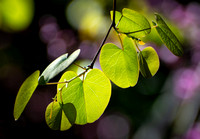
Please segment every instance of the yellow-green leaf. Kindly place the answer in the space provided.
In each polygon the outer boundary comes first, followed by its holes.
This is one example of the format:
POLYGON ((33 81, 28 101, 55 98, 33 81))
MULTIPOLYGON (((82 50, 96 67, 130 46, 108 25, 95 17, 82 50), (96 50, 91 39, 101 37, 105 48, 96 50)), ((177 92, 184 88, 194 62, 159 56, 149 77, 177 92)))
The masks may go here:
POLYGON ((19 90, 15 101, 14 108, 14 117, 16 121, 20 116, 27 104, 31 97, 38 85, 38 80, 40 72, 38 69, 37 71, 36 71, 32 74, 24 81, 19 90))
POLYGON ((139 66, 137 54, 136 50, 135 45, 132 39, 125 36, 123 40, 123 49, 121 49, 115 45, 111 43, 105 44, 102 48, 100 56, 100 64, 103 71, 110 80, 118 86, 122 88, 127 88, 131 86, 135 86, 138 80, 139 74, 139 66))
POLYGON ((65 104, 61 104, 55 101, 53 102, 52 102, 47 106, 45 114, 45 119, 47 124, 51 129, 55 130, 59 130, 63 131, 69 129, 73 124, 75 120, 76 116, 76 111, 74 105, 70 103, 65 104))
MULTIPOLYGON (((109 102, 111 94, 111 85, 109 79, 105 76, 103 72, 98 69, 91 69, 87 74, 83 82, 80 78, 77 78, 72 81, 66 85, 58 86, 58 102, 65 104, 68 103, 72 103, 75 107, 77 113, 76 117, 75 124, 79 124, 82 125, 87 123, 91 123, 97 120, 103 113, 109 102)), ((59 82, 66 81, 64 80, 69 80, 70 76, 72 79, 76 73, 69 71, 65 73, 64 73, 59 82)))
POLYGON ((139 53, 139 57, 140 71, 143 76, 143 77, 148 78, 149 78, 155 75, 158 70, 160 65, 159 58, 155 50, 151 47, 147 47, 145 48, 140 52, 139 53))
MULTIPOLYGON (((116 12, 115 18, 116 28, 118 31, 119 32, 128 35, 130 37, 138 38, 143 37, 150 33, 151 32, 151 28, 150 24, 146 18, 141 14, 133 10, 126 8, 125 7, 122 11, 122 15, 120 12, 116 11, 115 14, 116 12)), ((111 18, 112 20, 113 12, 113 11, 111 11, 111 18)))

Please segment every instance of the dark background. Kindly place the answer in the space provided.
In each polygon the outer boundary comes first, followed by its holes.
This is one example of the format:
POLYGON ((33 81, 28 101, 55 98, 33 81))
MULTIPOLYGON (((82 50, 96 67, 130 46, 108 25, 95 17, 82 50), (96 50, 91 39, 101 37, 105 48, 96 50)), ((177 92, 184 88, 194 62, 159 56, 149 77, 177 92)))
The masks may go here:
MULTIPOLYGON (((56 93, 56 86, 39 86, 18 121, 14 121, 13 113, 14 103, 19 87, 30 74, 37 70, 43 71, 48 64, 54 59, 65 52, 71 53, 79 47, 82 51, 79 60, 91 60, 109 26, 110 21, 109 16, 109 11, 112 10, 112 0, 90 0, 85 0, 86 6, 80 4, 80 9, 83 9, 83 13, 90 5, 94 1, 98 2, 102 11, 101 15, 107 19, 107 22, 98 22, 98 25, 103 26, 105 31, 98 34, 98 29, 96 34, 90 31, 74 26, 66 16, 66 8, 71 4, 72 0, 35 0, 33 5, 34 9, 32 20, 28 26, 18 30, 13 29, 4 23, 4 19, 0 15, 0 107, 0 138, 22 137, 33 138, 37 137, 54 138, 62 137, 69 138, 116 138, 112 133, 117 135, 119 128, 114 129, 115 125, 120 127, 120 118, 125 120, 125 126, 128 126, 127 136, 117 136, 120 138, 148 138, 143 136, 152 133, 149 138, 186 138, 188 131, 199 123, 197 118, 199 106, 198 99, 199 84, 194 86, 195 82, 199 82, 195 77, 200 77, 198 57, 199 48, 197 35, 198 33, 200 17, 198 15, 200 11, 200 7, 198 3, 194 1, 153 0, 145 1, 117 0, 117 9, 119 12, 122 8, 127 7, 140 11, 146 15, 150 10, 152 15, 154 11, 159 12, 173 25, 182 33, 183 43, 186 52, 183 58, 173 58, 166 49, 164 52, 166 57, 161 57, 163 55, 159 41, 156 39, 146 44, 153 46, 157 51, 160 57, 160 68, 157 74, 151 79, 144 79, 141 75, 135 88, 121 89, 113 84, 112 96, 109 104, 103 116, 93 124, 88 124, 83 126, 75 125, 67 131, 62 132, 49 129, 45 122, 44 115, 46 107, 52 100, 56 93), (107 133, 111 136, 107 136, 100 127, 104 118, 115 115, 119 121, 112 121, 108 124, 103 126, 106 130, 110 126, 114 130, 107 133), (176 83, 180 80, 181 84, 183 82, 190 87, 181 88, 182 92, 191 93, 188 98, 182 97, 178 94, 174 94, 172 90, 178 86, 176 83), (180 118, 182 114, 186 120, 177 122, 176 119, 180 118), (183 127, 178 132, 175 127, 183 127), (167 57, 172 57, 171 61, 166 58, 167 57), (168 6, 169 2, 175 5, 168 6), (190 9, 187 7, 192 6, 196 7, 190 9), (50 25, 49 29, 43 26, 50 25), (186 73, 183 78, 181 73, 186 73), (195 110, 190 113, 189 109, 195 110), (192 33, 196 30, 196 35, 192 33), (183 108, 188 108, 186 112, 183 108), (143 129, 148 131, 143 133, 143 129), (58 49, 53 48, 57 45, 58 49), (53 53, 56 49, 58 52, 53 53), (187 112, 192 114, 186 115, 187 112)), ((114 35, 112 34, 107 41, 116 42, 114 35)), ((85 28, 90 28, 90 24, 86 24, 85 28)), ((1 2, 6 0, 0 0, 0 9, 2 9, 1 2)), ((80 13, 73 13, 74 18, 80 13)), ((196 139, 200 133, 197 131, 196 139)), ((56 76, 55 81, 60 79, 56 76)))

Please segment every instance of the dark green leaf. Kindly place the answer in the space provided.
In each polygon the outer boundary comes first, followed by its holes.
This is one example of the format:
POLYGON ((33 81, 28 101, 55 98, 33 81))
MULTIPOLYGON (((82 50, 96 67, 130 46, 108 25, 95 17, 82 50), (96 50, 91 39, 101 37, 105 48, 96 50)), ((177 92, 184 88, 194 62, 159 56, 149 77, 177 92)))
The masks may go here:
MULTIPOLYGON (((161 17, 160 15, 156 14, 155 13, 157 25, 156 29, 160 37, 163 42, 172 53, 177 56, 182 56, 184 52, 183 51, 182 45, 175 35, 170 29, 165 22, 161 17)), ((155 21, 154 23, 153 21, 153 25, 156 25, 155 21)))
POLYGON ((68 129, 74 124, 76 117, 76 110, 73 104, 69 103, 65 104, 61 104, 55 101, 56 102, 52 102, 47 106, 45 114, 45 119, 47 124, 51 129, 55 130, 59 130, 63 131, 68 129))
POLYGON ((62 110, 59 103, 57 102, 52 102, 47 106, 45 114, 45 119, 47 124, 51 129, 56 130, 60 130, 61 121, 62 115, 62 110))
POLYGON ((149 68, 147 63, 145 59, 142 54, 143 53, 139 53, 139 59, 140 71, 143 76, 143 77, 148 78, 152 77, 152 75, 149 68))
POLYGON ((155 50, 151 47, 147 47, 140 52, 139 53, 139 57, 140 71, 143 76, 143 77, 148 78, 149 78, 155 75, 158 70, 160 65, 159 58, 155 50))

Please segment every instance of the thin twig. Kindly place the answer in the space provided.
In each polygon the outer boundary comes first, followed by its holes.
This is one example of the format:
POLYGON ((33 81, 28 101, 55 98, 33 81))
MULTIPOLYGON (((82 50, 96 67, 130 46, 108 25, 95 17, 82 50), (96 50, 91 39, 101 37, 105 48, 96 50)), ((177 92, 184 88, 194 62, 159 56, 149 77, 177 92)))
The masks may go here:
POLYGON ((75 65, 84 70, 86 70, 86 68, 81 66, 76 63, 72 63, 75 65))
POLYGON ((135 40, 133 40, 136 47, 139 51, 140 53, 141 51, 138 46, 135 40))
POLYGON ((107 33, 100 46, 98 50, 91 63, 89 63, 91 64, 87 66, 92 69, 93 69, 94 64, 101 50, 107 39, 112 28, 112 26, 115 30, 115 18, 116 4, 116 0, 113 0, 113 13, 114 11, 113 16, 113 20, 109 28, 107 33))
POLYGON ((105 42, 106 41, 109 34, 113 26, 113 22, 110 26, 108 31, 106 35, 99 48, 97 52, 90 65, 87 66, 92 69, 93 69, 94 64, 103 46, 105 42))
POLYGON ((86 71, 84 71, 78 75, 71 79, 63 82, 56 82, 46 83, 46 85, 51 85, 64 84, 69 83, 75 79, 82 76, 83 75, 90 69, 89 67, 84 70, 86 71))
POLYGON ((113 0, 113 19, 112 23, 114 28, 115 28, 115 17, 116 5, 116 0, 113 0))

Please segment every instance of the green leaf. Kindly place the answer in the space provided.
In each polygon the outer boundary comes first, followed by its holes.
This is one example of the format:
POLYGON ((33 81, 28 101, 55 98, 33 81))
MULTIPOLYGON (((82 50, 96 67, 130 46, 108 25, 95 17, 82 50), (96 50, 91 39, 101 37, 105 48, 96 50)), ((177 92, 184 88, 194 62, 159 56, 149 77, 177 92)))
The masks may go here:
POLYGON ((19 120, 18 119, 23 111, 24 111, 25 108, 33 93, 37 87, 38 85, 38 80, 40 72, 38 69, 37 71, 36 71, 32 74, 24 81, 19 90, 15 101, 14 108, 14 116, 15 120, 19 120))
POLYGON ((40 77, 39 80, 39 84, 42 85, 43 85, 50 81, 49 80, 53 78, 68 67, 71 66, 69 65, 75 61, 73 60, 76 60, 80 53, 80 49, 79 49, 74 52, 68 57, 68 53, 62 55, 55 60, 50 64, 47 67, 43 72, 40 77))
MULTIPOLYGON (((72 81, 68 84, 63 85, 60 89, 58 86, 58 102, 65 104, 67 103, 71 103, 75 106, 77 114, 76 118, 75 123, 78 124, 82 125, 87 123, 91 123, 97 120, 103 113, 109 102, 111 94, 111 85, 109 79, 105 76, 103 72, 98 69, 91 69, 87 74, 84 81, 83 81, 79 78, 77 78, 72 81), (61 90, 62 87, 62 91, 61 90)), ((65 73, 64 73, 59 82, 61 82, 67 80, 75 75, 76 74, 70 71, 65 73)))
POLYGON ((59 130, 63 131, 68 129, 72 126, 75 121, 76 117, 76 110, 73 104, 69 103, 65 104, 61 104, 55 101, 53 102, 52 102, 47 106, 45 114, 45 119, 47 124, 51 129, 55 130, 59 130))
MULTIPOLYGON (((150 24, 146 18, 141 14, 135 11, 130 9, 124 8, 122 11, 122 15, 120 12, 116 12, 115 18, 116 27, 118 31, 118 32, 123 33, 129 36, 130 37, 138 38, 143 37, 150 33, 151 32, 151 28, 150 24)), ((111 18, 112 20, 113 13, 112 11, 111 14, 111 18)))
POLYGON ((92 69, 87 75, 83 83, 84 92, 85 96, 85 100, 87 117, 87 122, 90 123, 94 122, 95 121, 102 115, 110 100, 111 92, 111 85, 110 81, 101 70, 97 69, 92 69))
MULTIPOLYGON (((121 12, 117 11, 115 11, 115 24, 118 25, 118 23, 119 23, 122 16, 121 12)), ((111 19, 112 21, 113 19, 113 11, 110 11, 111 19)))
MULTIPOLYGON (((175 35, 170 29, 165 22, 161 17, 160 15, 156 14, 155 13, 157 25, 156 29, 162 41, 173 54, 177 56, 182 56, 184 52, 183 51, 182 45, 175 35)), ((156 23, 153 22, 153 25, 156 25, 156 23)))
POLYGON ((131 86, 135 86, 138 80, 139 72, 139 66, 137 54, 136 49, 134 45, 135 45, 132 39, 126 36, 123 41, 123 49, 121 49, 115 45, 111 43, 105 44, 102 48, 100 56, 100 64, 103 71, 110 80, 118 86, 122 88, 126 88, 131 86))
POLYGON ((143 77, 148 78, 149 78, 155 75, 159 68, 160 62, 159 63, 159 58, 155 50, 151 47, 147 47, 145 48, 140 52, 139 53, 139 57, 140 71, 143 76, 143 77))

